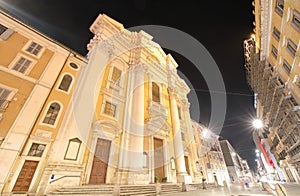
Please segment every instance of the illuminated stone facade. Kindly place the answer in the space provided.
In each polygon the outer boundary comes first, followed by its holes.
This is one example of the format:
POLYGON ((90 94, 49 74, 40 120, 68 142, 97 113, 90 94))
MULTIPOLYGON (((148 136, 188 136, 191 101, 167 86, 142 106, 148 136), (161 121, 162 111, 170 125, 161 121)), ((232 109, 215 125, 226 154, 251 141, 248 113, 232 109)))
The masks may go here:
POLYGON ((257 116, 263 120, 265 125, 264 130, 259 134, 260 139, 266 138, 270 148, 266 147, 269 160, 271 161, 267 164, 272 165, 280 172, 276 165, 279 164, 287 181, 299 182, 300 166, 300 145, 299 141, 300 133, 299 121, 300 85, 299 77, 300 73, 299 43, 300 35, 300 6, 299 1, 293 0, 257 0, 253 1, 255 18, 255 35, 248 40, 244 40, 245 66, 247 74, 247 80, 256 95, 257 116), (270 153, 274 153, 274 159, 270 153))
POLYGON ((225 155, 221 149, 219 140, 219 136, 214 133, 201 124, 200 124, 192 120, 192 127, 194 132, 195 140, 195 157, 197 170, 196 168, 195 172, 201 181, 202 178, 205 178, 207 183, 215 183, 218 187, 218 185, 222 186, 231 184, 229 177, 228 169, 227 169, 225 161, 225 155))
POLYGON ((199 124, 191 121, 189 110, 190 105, 187 96, 190 90, 184 81, 177 74, 177 64, 170 54, 166 54, 158 44, 152 41, 152 37, 144 31, 132 32, 124 29, 123 25, 101 13, 89 29, 94 35, 87 47, 89 51, 85 58, 6 14, 0 13, 0 90, 1 96, 0 145, 0 194, 8 194, 15 192, 42 195, 60 187, 79 186, 89 184, 145 184, 154 183, 155 178, 163 179, 170 183, 185 183, 200 182, 203 175, 212 183, 216 180, 220 186, 229 179, 219 146, 216 135, 200 140, 206 142, 203 148, 209 148, 206 159, 200 156, 196 139, 201 137, 197 131, 199 124), (208 159, 211 165, 202 175, 198 163, 206 164, 208 159))

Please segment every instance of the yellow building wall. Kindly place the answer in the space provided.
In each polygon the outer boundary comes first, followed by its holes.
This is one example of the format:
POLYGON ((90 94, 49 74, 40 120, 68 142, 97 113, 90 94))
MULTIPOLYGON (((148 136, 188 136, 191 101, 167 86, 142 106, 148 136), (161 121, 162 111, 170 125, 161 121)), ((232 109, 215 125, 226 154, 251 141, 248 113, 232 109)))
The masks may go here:
POLYGON ((31 55, 23 50, 22 50, 24 46, 28 43, 29 39, 22 35, 16 32, 15 32, 5 41, 1 41, 0 44, 0 58, 0 65, 5 66, 3 67, 9 68, 9 67, 11 63, 15 58, 18 54, 21 54, 28 57, 36 62, 31 70, 28 75, 29 76, 35 79, 39 79, 41 75, 45 69, 48 64, 54 53, 54 52, 46 48, 45 49, 42 54, 40 58, 38 58, 34 55, 31 55))
POLYGON ((12 60, 15 58, 19 51, 21 51, 24 46, 28 41, 29 39, 16 32, 15 32, 5 41, 1 41, 0 44, 0 57, 3 57, 1 58, 0 59, 0 65, 5 66, 3 67, 8 67, 12 60), (6 58, 3 58, 4 57, 6 58))
MULTIPOLYGON (((39 79, 47 66, 52 57, 54 53, 54 52, 46 48, 42 55, 39 59, 35 57, 33 59, 37 60, 37 62, 32 69, 28 75, 29 76, 36 79, 39 79)), ((24 53, 23 51, 22 53, 24 53)))
POLYGON ((0 84, 3 84, 12 88, 18 89, 17 93, 14 96, 15 101, 13 100, 11 101, 3 114, 3 118, 0 122, 0 137, 5 137, 15 120, 25 103, 33 88, 34 88, 34 84, 30 82, 10 74, 0 71, 0 84))
POLYGON ((64 65, 64 66, 60 75, 57 79, 54 86, 49 95, 46 102, 45 103, 40 116, 38 118, 36 124, 33 129, 32 134, 34 136, 36 132, 39 128, 40 129, 52 132, 52 138, 55 139, 62 122, 62 120, 65 115, 67 108, 70 103, 71 98, 72 100, 72 95, 74 90, 74 86, 76 82, 76 78, 78 74, 78 70, 71 69, 69 65, 70 61, 67 61, 64 65), (55 127, 49 126, 42 123, 44 117, 46 113, 51 102, 54 102, 57 101, 62 104, 62 108, 61 108, 57 123, 55 127), (73 80, 69 92, 66 92, 58 89, 59 86, 64 75, 65 74, 70 74, 73 76, 73 80))

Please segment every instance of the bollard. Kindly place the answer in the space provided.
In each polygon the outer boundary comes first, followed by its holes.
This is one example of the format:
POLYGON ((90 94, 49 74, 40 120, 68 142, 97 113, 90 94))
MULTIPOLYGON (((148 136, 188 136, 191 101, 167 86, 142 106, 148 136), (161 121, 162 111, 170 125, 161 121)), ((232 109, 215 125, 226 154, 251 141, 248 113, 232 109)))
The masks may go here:
POLYGON ((182 192, 186 192, 187 190, 187 188, 185 182, 182 182, 182 192))
POLYGON ((156 183, 155 186, 156 194, 157 196, 161 195, 161 184, 160 183, 156 183))
POLYGON ((117 182, 114 186, 113 192, 113 196, 120 196, 120 186, 117 182))

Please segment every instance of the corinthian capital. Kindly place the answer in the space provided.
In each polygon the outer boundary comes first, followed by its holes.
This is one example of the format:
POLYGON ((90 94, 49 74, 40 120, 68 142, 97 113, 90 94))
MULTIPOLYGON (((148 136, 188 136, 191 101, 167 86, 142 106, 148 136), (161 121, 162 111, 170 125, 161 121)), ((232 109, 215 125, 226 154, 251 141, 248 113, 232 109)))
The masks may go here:
POLYGON ((176 97, 178 93, 176 89, 173 87, 168 87, 168 92, 170 96, 172 96, 176 97))

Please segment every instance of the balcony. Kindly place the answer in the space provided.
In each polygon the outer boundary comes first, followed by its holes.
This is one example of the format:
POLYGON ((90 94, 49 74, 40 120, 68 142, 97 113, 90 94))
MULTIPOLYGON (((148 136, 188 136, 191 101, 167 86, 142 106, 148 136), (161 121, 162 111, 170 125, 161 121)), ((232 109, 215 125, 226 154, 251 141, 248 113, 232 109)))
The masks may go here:
POLYGON ((168 118, 167 110, 164 106, 159 103, 151 101, 148 109, 150 117, 145 121, 146 130, 148 131, 148 134, 153 134, 157 132, 163 132, 163 134, 168 134, 171 129, 170 125, 167 122, 167 116, 168 118))
POLYGON ((270 67, 264 69, 263 76, 261 84, 261 88, 259 93, 261 94, 262 105, 265 106, 266 106, 266 101, 267 97, 266 97, 268 89, 269 84, 269 80, 272 74, 271 69, 270 67))
POLYGON ((284 88, 284 85, 283 85, 277 80, 274 94, 272 102, 270 108, 270 113, 269 120, 270 118, 270 123, 269 123, 272 128, 274 121, 275 120, 278 109, 278 106, 280 106, 284 96, 283 92, 284 88))
POLYGON ((277 115, 273 125, 275 127, 280 125, 281 121, 282 121, 284 116, 284 112, 288 111, 287 106, 288 100, 292 97, 289 95, 284 97, 283 97, 277 113, 277 115))
POLYGON ((270 77, 268 88, 266 95, 265 101, 266 105, 265 106, 264 111, 269 112, 270 112, 270 107, 273 100, 274 94, 276 87, 276 77, 272 77, 271 79, 270 77))

